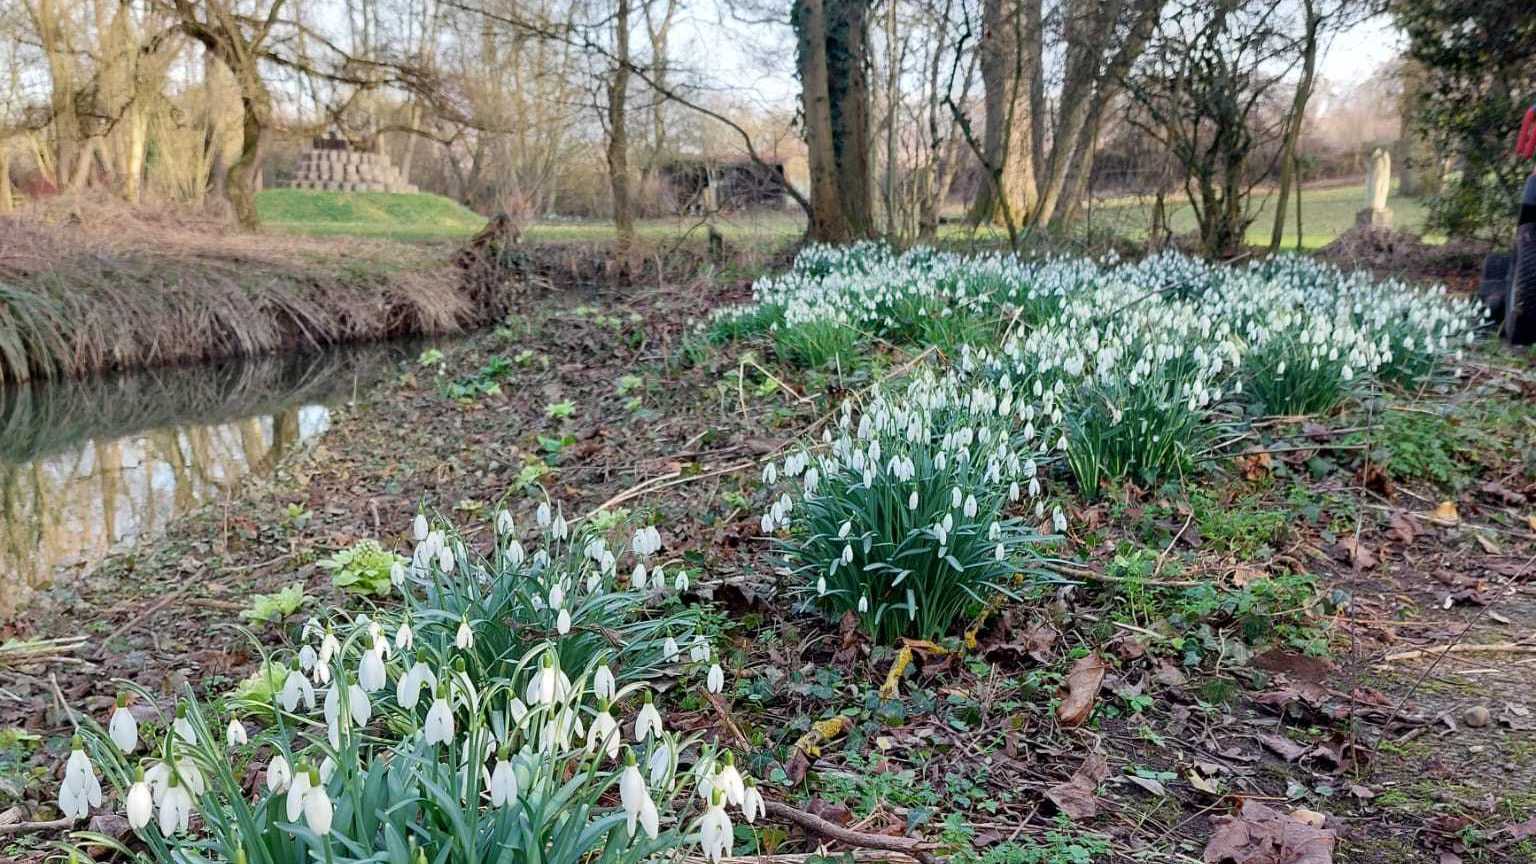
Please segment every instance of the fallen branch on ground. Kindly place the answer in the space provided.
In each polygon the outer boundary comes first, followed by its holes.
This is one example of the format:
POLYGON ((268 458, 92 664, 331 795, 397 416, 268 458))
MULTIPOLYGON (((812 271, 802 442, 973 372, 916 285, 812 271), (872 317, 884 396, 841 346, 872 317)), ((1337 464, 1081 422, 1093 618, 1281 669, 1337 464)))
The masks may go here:
POLYGON ((765 801, 765 814, 772 818, 790 822, 815 835, 856 847, 899 853, 915 859, 923 864, 942 864, 942 860, 931 853, 936 845, 917 838, 868 833, 850 830, 820 817, 777 801, 765 801))
POLYGON ((1442 656, 1448 654, 1479 653, 1536 654, 1536 645, 1506 642, 1507 643, 1475 644, 1450 644, 1433 648, 1409 650, 1386 655, 1382 662, 1395 662, 1433 656, 1442 656))

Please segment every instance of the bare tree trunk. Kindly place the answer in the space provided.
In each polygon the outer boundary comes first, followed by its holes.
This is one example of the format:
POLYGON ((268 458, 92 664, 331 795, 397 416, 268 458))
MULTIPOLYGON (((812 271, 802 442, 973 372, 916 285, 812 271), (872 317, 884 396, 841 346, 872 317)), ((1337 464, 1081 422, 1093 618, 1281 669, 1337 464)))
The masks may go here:
POLYGON ((1034 96, 1041 85, 1039 80, 1041 25, 1040 0, 983 0, 983 34, 978 48, 984 92, 985 121, 981 145, 988 170, 972 209, 972 220, 978 224, 1001 221, 1004 200, 1015 219, 1033 211, 1038 198, 1035 157, 1038 146, 1035 131, 1039 123, 1034 96))
POLYGON ((29 8, 47 60, 50 79, 50 113, 55 139, 54 171, 57 184, 72 184, 72 177, 79 172, 78 163, 84 161, 88 166, 89 160, 81 160, 81 126, 75 103, 74 65, 66 29, 54 0, 39 0, 29 8))
POLYGON ((627 150, 626 105, 630 73, 629 29, 630 0, 618 0, 614 22, 615 42, 615 67, 608 94, 608 126, 607 159, 613 203, 613 216, 617 238, 617 252, 624 254, 633 246, 634 232, 632 205, 630 197, 627 150))
POLYGON ((1313 89, 1318 51, 1318 33, 1321 21, 1317 8, 1317 0, 1302 0, 1305 19, 1305 31, 1303 39, 1303 66, 1287 121, 1279 159, 1280 169, 1274 219, 1268 251, 1271 255, 1280 249, 1285 229, 1285 220, 1297 156, 1296 151, 1305 120, 1306 108, 1313 89))
POLYGON ((10 173, 11 150, 9 137, 0 139, 0 214, 11 214, 14 210, 14 199, 10 173))
POLYGON ((241 75, 242 137, 240 154, 226 175, 225 194, 232 206, 239 225, 246 230, 254 230, 259 227, 260 221, 255 202, 258 175, 260 170, 265 133, 271 121, 272 104, 270 95, 254 68, 241 75))
POLYGON ((808 150, 812 204, 808 234, 811 240, 828 243, 848 242, 854 236, 842 199, 834 141, 828 77, 826 28, 828 24, 823 0, 798 0, 795 10, 800 41, 799 58, 803 94, 804 132, 808 150))

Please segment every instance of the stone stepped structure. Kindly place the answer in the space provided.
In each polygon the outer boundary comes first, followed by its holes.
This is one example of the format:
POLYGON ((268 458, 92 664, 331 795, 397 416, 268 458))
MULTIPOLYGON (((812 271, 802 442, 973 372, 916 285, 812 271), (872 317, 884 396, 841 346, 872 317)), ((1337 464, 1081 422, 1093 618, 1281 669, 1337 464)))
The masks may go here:
POLYGON ((419 188, 405 180, 384 154, 350 149, 344 143, 332 138, 315 139, 314 146, 301 152, 294 175, 288 184, 290 188, 321 191, 376 192, 414 194, 419 188))

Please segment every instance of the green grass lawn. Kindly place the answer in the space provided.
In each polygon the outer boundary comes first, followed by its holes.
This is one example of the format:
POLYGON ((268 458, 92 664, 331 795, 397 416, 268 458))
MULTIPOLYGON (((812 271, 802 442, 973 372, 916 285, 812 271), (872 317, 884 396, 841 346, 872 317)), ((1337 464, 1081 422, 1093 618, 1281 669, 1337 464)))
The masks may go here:
POLYGON ((411 241, 465 238, 480 230, 485 224, 484 218, 450 199, 432 194, 400 194, 365 192, 326 192, 292 189, 272 189, 257 194, 257 210, 268 230, 319 236, 359 236, 411 241))
MULTIPOLYGON (((1356 213, 1363 207, 1363 184, 1354 183, 1326 187, 1304 188, 1301 196, 1302 248, 1315 249, 1327 245, 1355 224, 1356 213)), ((1128 196, 1096 202, 1090 215, 1095 225, 1107 225, 1119 233, 1138 238, 1144 236, 1151 223, 1152 203, 1151 197, 1128 196)), ((1417 233, 1424 232, 1426 209, 1420 200, 1394 194, 1388 198, 1388 206, 1393 212, 1393 228, 1417 233)), ((1259 214, 1247 232, 1247 243, 1255 245, 1268 245, 1273 223, 1273 195, 1256 191, 1253 202, 1259 214)), ((1197 231, 1197 225, 1194 212, 1183 195, 1169 197, 1170 218, 1175 234, 1182 234, 1197 231)), ((1294 197, 1287 213, 1287 228, 1283 244, 1284 248, 1294 248, 1296 240, 1294 197)), ((1435 242, 1444 239, 1426 235, 1426 241, 1435 242)))
MULTIPOLYGON (((321 236, 364 236, 409 241, 464 239, 485 225, 484 218, 450 199, 428 194, 348 193, 277 189, 258 194, 259 214, 270 230, 321 236)), ((1353 225, 1364 195, 1359 184, 1304 189, 1301 199, 1304 249, 1320 249, 1353 225)), ((759 212, 716 218, 713 223, 730 244, 766 249, 794 241, 804 230, 804 218, 797 212, 759 212)), ((1143 238, 1151 222, 1152 202, 1149 197, 1127 196, 1097 201, 1086 213, 1093 228, 1110 230, 1131 238, 1143 238)), ((613 238, 613 227, 608 220, 545 220, 527 227, 525 237, 534 242, 583 244, 608 242, 613 238)), ((703 245, 706 231, 696 217, 664 217, 637 220, 637 236, 645 242, 703 245)), ((1422 233, 1426 212, 1421 201, 1393 194, 1388 203, 1394 214, 1394 228, 1422 233)), ((950 242, 1004 242, 1001 230, 990 225, 975 231, 959 221, 946 223, 941 230, 941 239, 950 242)), ((1259 214, 1246 235, 1249 244, 1267 245, 1271 229, 1273 196, 1256 193, 1254 201, 1259 214)), ((1194 213, 1181 194, 1169 198, 1170 216, 1176 234, 1196 231, 1194 213)), ((1295 247, 1294 209, 1290 211, 1284 247, 1295 247)), ((1430 243, 1444 239, 1426 235, 1430 243)))

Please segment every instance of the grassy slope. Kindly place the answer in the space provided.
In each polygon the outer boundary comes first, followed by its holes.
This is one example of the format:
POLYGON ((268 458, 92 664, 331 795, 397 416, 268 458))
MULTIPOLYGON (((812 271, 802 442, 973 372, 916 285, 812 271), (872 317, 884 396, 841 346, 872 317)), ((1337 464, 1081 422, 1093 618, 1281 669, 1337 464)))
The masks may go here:
MULTIPOLYGON (((1314 250, 1326 245, 1355 224, 1355 215, 1364 204, 1361 184, 1353 184, 1304 189, 1301 197, 1302 215, 1302 247, 1314 250)), ((1152 202, 1148 197, 1129 196, 1101 202, 1092 212, 1093 221, 1111 225, 1120 233, 1135 237, 1143 236, 1151 222, 1152 202)), ((1426 210, 1421 201, 1394 194, 1388 198, 1388 206, 1394 212, 1394 228, 1420 233, 1424 230, 1426 210)), ((1256 194, 1256 201, 1261 201, 1257 217, 1247 232, 1247 242, 1256 245, 1268 245, 1273 221, 1273 195, 1256 194)), ((1195 214, 1181 193, 1170 198, 1170 216, 1176 235, 1197 230, 1195 214)), ((1286 248, 1294 247, 1296 241, 1294 199, 1287 215, 1287 229, 1283 243, 1286 248)))
POLYGON ((419 240, 468 237, 485 225, 485 219, 450 199, 432 194, 412 194, 325 192, 290 189, 265 190, 257 196, 257 205, 261 218, 270 229, 290 233, 324 236, 343 235, 377 237, 399 240, 419 240))
MULTIPOLYGON (((448 198, 428 194, 338 193, 282 189, 264 191, 258 197, 258 207, 270 230, 322 236, 349 235, 407 240, 457 239, 471 236, 485 224, 483 218, 448 198)), ((1359 183, 1306 189, 1302 194, 1303 248, 1319 249, 1353 226, 1363 196, 1359 183)), ((804 220, 798 213, 747 213, 715 221, 728 243, 775 246, 796 239, 804 230, 804 220)), ((1092 223, 1133 238, 1143 237, 1151 220, 1152 200, 1138 195, 1102 200, 1091 211, 1092 223)), ((539 221, 526 230, 527 239, 549 243, 600 243, 612 240, 612 224, 604 220, 539 221)), ((638 219, 636 232, 643 241, 703 240, 704 230, 697 217, 638 219)), ((1394 195, 1389 200, 1396 228, 1422 233, 1426 211, 1421 201, 1394 195)), ((1271 228, 1272 195, 1256 194, 1258 213, 1246 236, 1250 244, 1267 245, 1271 228)), ((1181 194, 1170 198, 1170 215, 1176 234, 1196 231, 1195 215, 1181 194)), ((943 239, 959 243, 972 239, 972 229, 954 222, 941 229, 943 239)), ((1291 208, 1284 246, 1295 246, 1294 212, 1291 208)), ((981 240, 1002 240, 1001 232, 985 227, 975 235, 981 240)))

